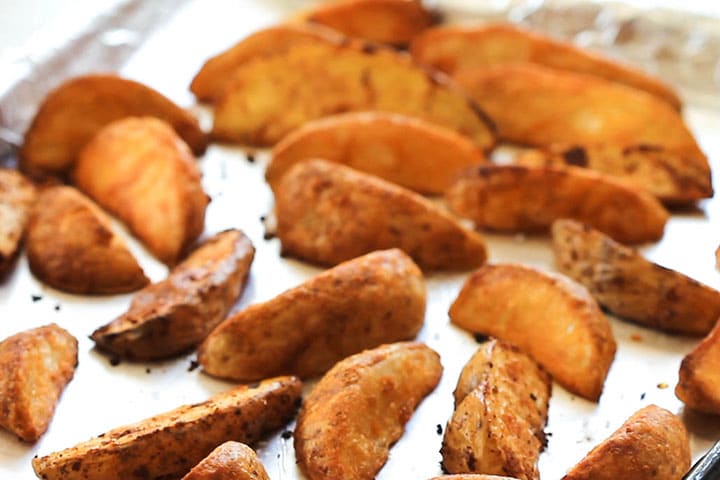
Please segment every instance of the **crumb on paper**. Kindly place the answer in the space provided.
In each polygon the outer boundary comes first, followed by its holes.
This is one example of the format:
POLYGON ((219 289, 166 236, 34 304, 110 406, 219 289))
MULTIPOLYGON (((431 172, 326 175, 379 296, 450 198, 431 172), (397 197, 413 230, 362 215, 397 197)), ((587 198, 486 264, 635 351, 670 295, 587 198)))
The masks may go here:
POLYGON ((638 342, 638 343, 643 341, 643 337, 639 334, 637 333, 635 333, 631 335, 630 338, 633 342, 638 342))
POLYGON ((667 383, 663 382, 659 383, 657 385, 658 390, 659 389, 666 389, 670 386, 667 383))
POLYGON ((291 430, 284 430, 281 435, 281 437, 283 440, 287 440, 293 437, 294 432, 291 430))
POLYGON ((189 372, 191 372, 195 370, 199 367, 199 362, 195 360, 191 360, 187 370, 189 372))
POLYGON ((32 294, 31 297, 32 301, 35 302, 41 301, 43 299, 42 295, 40 295, 32 294))
POLYGON ((436 431, 437 435, 442 435, 443 431, 443 428, 441 424, 437 424, 436 427, 436 431))

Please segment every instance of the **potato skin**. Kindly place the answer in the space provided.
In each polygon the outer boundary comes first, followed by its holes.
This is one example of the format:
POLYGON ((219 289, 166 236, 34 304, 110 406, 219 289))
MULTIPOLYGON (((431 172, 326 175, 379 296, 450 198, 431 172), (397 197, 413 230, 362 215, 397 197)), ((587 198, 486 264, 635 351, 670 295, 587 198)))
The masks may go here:
POLYGON ((252 444, 266 433, 282 426, 292 418, 300 400, 302 385, 295 377, 279 377, 266 380, 254 386, 240 386, 212 397, 205 402, 184 406, 130 425, 120 427, 68 449, 33 459, 33 467, 37 476, 45 480, 133 480, 180 478, 218 446, 229 439, 252 444))
POLYGON ((20 250, 33 205, 36 200, 37 194, 35 186, 18 171, 1 168, 0 173, 0 280, 6 275, 12 266, 20 250))
POLYGON ((309 480, 372 480, 386 462, 390 448, 402 435, 405 425, 418 405, 436 386, 442 374, 442 367, 437 353, 421 343, 396 343, 386 345, 351 356, 338 363, 324 376, 307 397, 299 414, 294 437, 295 451, 300 468, 309 480))
POLYGON ((264 303, 252 305, 221 323, 207 338, 199 348, 198 360, 206 373, 214 376, 241 381, 251 381, 282 373, 291 373, 304 378, 316 376, 328 370, 334 363, 347 356, 384 343, 414 338, 423 325, 426 300, 425 284, 421 272, 407 255, 397 249, 377 252, 343 263, 264 303))
POLYGON ((554 255, 559 270, 585 286, 600 304, 616 315, 659 330, 690 335, 703 335, 709 332, 720 317, 720 292, 680 273, 661 266, 647 260, 637 250, 620 244, 586 225, 569 220, 558 220, 553 225, 552 230, 554 255))
POLYGON ((485 243, 481 236, 460 224, 456 218, 421 196, 385 181, 340 165, 319 160, 300 162, 291 168, 282 178, 275 191, 277 224, 277 235, 281 241, 283 254, 292 256, 321 265, 333 265, 374 250, 396 247, 403 249, 425 270, 454 270, 472 268, 484 264, 486 257, 485 243))
POLYGON ((55 324, 45 326, 21 332, 5 339, 0 344, 0 426, 10 431, 26 442, 36 442, 47 430, 62 392, 73 376, 78 362, 77 358, 78 348, 76 339, 66 331, 55 324))
POLYGON ((720 324, 716 324, 710 333, 690 352, 683 358, 679 371, 679 380, 675 390, 676 396, 689 407, 699 411, 716 415, 720 415, 720 372, 717 367, 720 363, 720 324))
POLYGON ((260 460, 252 449, 243 443, 232 441, 227 441, 214 450, 191 470, 182 480, 270 480, 260 460))

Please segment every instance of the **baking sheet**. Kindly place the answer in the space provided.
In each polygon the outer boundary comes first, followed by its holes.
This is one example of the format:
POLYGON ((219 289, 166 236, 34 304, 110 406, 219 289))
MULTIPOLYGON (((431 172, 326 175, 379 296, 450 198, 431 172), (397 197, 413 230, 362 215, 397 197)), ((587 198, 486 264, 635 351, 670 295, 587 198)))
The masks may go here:
MULTIPOLYGON (((79 368, 63 395, 48 433, 35 445, 23 444, 6 432, 0 432, 0 479, 35 479, 30 464, 32 457, 74 445, 114 427, 133 422, 184 404, 200 401, 233 385, 213 379, 192 368, 193 354, 169 362, 111 365, 108 358, 96 352, 87 335, 127 309, 131 296, 91 297, 69 295, 41 285, 30 275, 25 257, 21 257, 13 274, 0 289, 0 338, 55 321, 79 338, 79 368)), ((680 414, 691 432, 693 455, 695 459, 720 437, 720 420, 686 411, 673 394, 680 359, 695 345, 696 340, 666 335, 613 319, 612 326, 619 348, 598 405, 574 396, 555 383, 550 404, 549 443, 539 462, 542 478, 558 478, 636 410, 652 402, 680 414)), ((147 83, 183 105, 194 105, 186 87, 205 59, 255 30, 270 25, 308 2, 275 0, 269 1, 195 0, 168 14, 167 22, 148 38, 120 71, 123 75, 147 83)), ((321 271, 303 263, 279 257, 279 241, 265 240, 261 219, 272 207, 272 196, 262 177, 268 157, 261 151, 249 158, 242 149, 213 144, 200 162, 204 173, 204 186, 213 199, 207 212, 206 235, 231 227, 242 228, 258 249, 248 285, 236 309, 268 299, 321 271)), ((407 426, 405 434, 394 448, 378 479, 412 478, 425 479, 440 473, 440 433, 452 413, 452 392, 461 368, 477 347, 472 336, 450 325, 446 313, 467 274, 428 274, 428 304, 426 323, 419 337, 440 353, 445 371, 437 390, 423 402, 407 426)), ((643 249, 649 258, 719 289, 720 276, 715 268, 714 251, 720 241, 720 233, 713 230, 720 216, 720 201, 702 201, 697 211, 672 215, 662 242, 643 249)), ((720 112, 710 103, 695 99, 718 98, 714 75, 698 70, 703 85, 685 84, 682 93, 693 102, 684 114, 717 172, 720 160, 720 112)), ((546 237, 487 235, 490 262, 519 262, 553 270, 550 242, 546 237)), ((559 20, 550 14, 559 2, 505 2, 489 2, 475 9, 485 17, 507 16, 521 22, 548 25, 559 20)), ((278 480, 303 478, 296 465, 291 441, 277 435, 260 445, 258 450, 271 478, 278 480)), ((121 229, 149 277, 155 281, 162 279, 168 271, 121 229)), ((566 21, 572 21, 576 32, 571 37, 598 30, 597 10, 588 15, 588 7, 576 7, 566 21)), ((473 2, 455 2, 435 2, 452 17, 461 16, 467 23, 473 2)), ((635 18, 635 29, 648 28, 636 10, 633 18, 623 6, 623 22, 635 18)), ((210 115, 205 107, 193 107, 209 127, 210 115)), ((611 41, 614 55, 626 51, 611 41)), ((646 54, 646 59, 652 66, 656 60, 646 54)))

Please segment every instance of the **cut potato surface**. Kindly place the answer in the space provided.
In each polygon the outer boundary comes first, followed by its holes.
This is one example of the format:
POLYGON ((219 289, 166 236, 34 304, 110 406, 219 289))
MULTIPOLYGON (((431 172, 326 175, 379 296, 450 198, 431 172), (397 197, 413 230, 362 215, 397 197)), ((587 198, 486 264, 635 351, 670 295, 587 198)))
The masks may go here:
POLYGON ((18 255, 35 200, 37 195, 35 186, 18 171, 2 168, 0 172, 0 280, 9 271, 18 255))

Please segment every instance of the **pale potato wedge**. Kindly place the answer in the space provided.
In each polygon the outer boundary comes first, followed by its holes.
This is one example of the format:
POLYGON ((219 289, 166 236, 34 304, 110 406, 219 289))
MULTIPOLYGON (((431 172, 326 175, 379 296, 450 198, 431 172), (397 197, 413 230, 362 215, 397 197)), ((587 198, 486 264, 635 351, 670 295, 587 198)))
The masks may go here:
POLYGON ((4 277, 12 266, 20 250, 25 231, 30 218, 31 211, 37 195, 35 186, 18 171, 2 168, 0 172, 0 280, 4 277))
POLYGON ((622 242, 634 244, 661 240, 669 215, 660 202, 648 192, 606 175, 577 167, 531 167, 516 165, 487 165, 468 170, 446 193, 445 197, 450 210, 459 215, 473 220, 477 227, 506 232, 543 233, 548 231, 555 220, 561 218, 570 218, 584 222, 622 242))
POLYGON ((282 53, 253 60, 237 69, 216 104, 212 134, 215 139, 261 146, 273 145, 289 132, 311 120, 342 112, 375 110, 407 114, 447 127, 467 136, 482 150, 490 149, 495 143, 494 126, 485 114, 460 90, 446 77, 413 63, 409 56, 382 46, 354 41, 335 42, 298 45, 282 53))
POLYGON ((564 476, 562 480, 679 480, 690 467, 691 456, 688 434, 681 420, 669 411, 651 404, 634 414, 607 439, 596 447, 564 476))
POLYGON ((473 273, 467 280, 449 312, 451 322, 457 326, 470 331, 499 338, 513 343, 529 354, 554 377, 557 382, 571 392, 596 402, 601 395, 606 375, 614 358, 616 344, 608 321, 585 287, 561 275, 553 275, 528 266, 509 264, 484 266, 473 273))
POLYGON ((44 480, 110 480, 180 478, 219 445, 229 440, 250 444, 260 439, 263 435, 280 427, 292 419, 301 399, 302 382, 293 377, 278 377, 250 386, 241 386, 215 395, 204 402, 184 406, 130 425, 122 426, 73 447, 44 456, 34 458, 32 463, 36 475, 44 480))
POLYGON ((42 282, 62 291, 79 294, 115 294, 135 291, 148 284, 149 280, 121 237, 115 233, 107 215, 90 200, 77 190, 68 186, 54 186, 41 191, 33 209, 27 231, 27 251, 29 266, 33 274, 42 282))
POLYGON ((63 391, 72 378, 77 364, 77 340, 65 330, 54 324, 49 325, 18 333, 0 342, 0 427, 5 428, 26 442, 35 442, 45 433, 52 419, 56 406, 63 391))
POLYGON ((211 333, 199 348, 198 361, 206 373, 215 376, 240 381, 251 381, 282 373, 294 374, 304 378, 320 375, 329 369, 333 364, 351 354, 389 342, 413 339, 423 325, 426 300, 425 284, 421 272, 407 255, 397 249, 372 253, 347 262, 320 274, 266 302, 253 305, 239 312, 222 323, 211 333))
POLYGON ((690 352, 683 359, 679 371, 679 380, 675 390, 676 396, 692 409, 720 416, 720 370, 718 366, 720 362, 720 324, 716 324, 712 331, 690 352))
POLYGON ((552 226, 553 247, 556 264, 560 271, 582 284, 587 288, 600 305, 616 315, 659 330, 690 335, 705 335, 712 329, 720 316, 720 292, 680 273, 663 267, 647 260, 637 250, 620 244, 603 234, 583 224, 569 220, 558 220, 552 226))
POLYGON ((441 194, 449 187, 461 171, 468 167, 488 162, 483 153, 468 139, 453 131, 417 118, 385 112, 354 112, 325 118, 309 122, 286 136, 273 148, 271 161, 266 169, 266 179, 271 186, 276 185, 284 173, 294 164, 304 160, 317 158, 344 164, 357 170, 372 174, 420 193, 441 194))
POLYGON ((537 461, 545 443, 544 428, 547 422, 548 406, 551 389, 551 378, 534 360, 513 345, 493 339, 484 343, 463 369, 455 393, 456 409, 446 428, 441 451, 443 468, 450 473, 481 473, 513 476, 522 480, 539 480, 537 461))
POLYGON ((485 241, 479 234, 463 226, 456 218, 422 196, 373 176, 337 164, 319 160, 298 163, 282 177, 275 190, 275 211, 277 219, 277 235, 281 241, 283 254, 324 265, 333 265, 374 250, 397 247, 409 254, 424 270, 453 270, 473 268, 483 264, 486 258, 485 241))
POLYGON ((404 427, 418 405, 436 386, 443 372, 439 355, 422 343, 395 343, 362 352, 340 361, 321 379, 305 400, 299 414, 294 436, 294 444, 298 464, 309 480, 372 480, 388 459, 390 447, 403 435, 404 427))
POLYGON ((75 182, 80 189, 127 224, 133 233, 139 237, 153 254, 165 263, 174 264, 180 259, 183 252, 200 234, 204 227, 205 210, 209 200, 201 185, 201 172, 187 146, 165 122, 151 117, 131 117, 111 123, 102 129, 82 150, 73 176, 75 182))
POLYGON ((144 289, 135 295, 128 311, 108 324, 96 330, 91 336, 99 349, 130 360, 152 360, 171 357, 182 353, 198 345, 227 315, 243 291, 254 256, 255 250, 250 240, 240 230, 228 230, 215 235, 202 244, 181 263, 172 270, 167 278, 144 289))
POLYGON ((106 125, 116 120, 131 116, 149 116, 161 119, 171 125, 196 154, 202 154, 207 146, 207 137, 200 127, 197 119, 157 91, 138 82, 110 74, 93 74, 76 77, 68 80, 49 93, 41 105, 25 135, 25 140, 20 152, 20 167, 26 173, 34 177, 58 176, 63 177, 69 174, 82 148, 106 125))
POLYGON ((530 31, 511 24, 502 23, 471 27, 445 26, 428 29, 413 39, 410 50, 414 58, 420 63, 426 64, 452 75, 461 71, 498 64, 519 63, 532 63, 563 70, 597 76, 643 90, 662 99, 678 110, 681 106, 681 101, 675 91, 662 81, 639 70, 574 45, 569 42, 557 40, 537 32, 530 31))
POLYGON ((232 441, 227 441, 215 449, 189 472, 182 480, 270 480, 262 463, 253 450, 243 443, 232 441))

